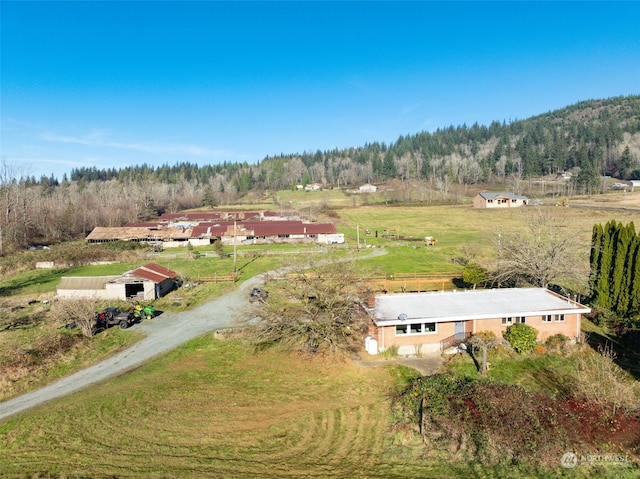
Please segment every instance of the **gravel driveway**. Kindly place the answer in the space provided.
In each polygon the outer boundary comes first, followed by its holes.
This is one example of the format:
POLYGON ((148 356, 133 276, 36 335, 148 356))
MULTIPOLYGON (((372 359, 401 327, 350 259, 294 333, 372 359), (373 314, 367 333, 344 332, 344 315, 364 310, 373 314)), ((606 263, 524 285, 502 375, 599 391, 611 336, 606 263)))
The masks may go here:
MULTIPOLYGON (((135 326, 146 334, 145 338, 127 349, 103 361, 30 393, 0 403, 0 420, 35 406, 69 394, 113 376, 119 375, 194 338, 215 330, 228 328, 238 325, 239 312, 249 304, 249 290, 263 283, 265 275, 259 275, 244 282, 235 290, 192 310, 178 313, 174 312, 166 312, 151 321, 145 322, 135 326)), ((379 249, 358 259, 364 259, 385 254, 387 252, 379 249)), ((285 272, 291 268, 284 268, 278 272, 285 272)))

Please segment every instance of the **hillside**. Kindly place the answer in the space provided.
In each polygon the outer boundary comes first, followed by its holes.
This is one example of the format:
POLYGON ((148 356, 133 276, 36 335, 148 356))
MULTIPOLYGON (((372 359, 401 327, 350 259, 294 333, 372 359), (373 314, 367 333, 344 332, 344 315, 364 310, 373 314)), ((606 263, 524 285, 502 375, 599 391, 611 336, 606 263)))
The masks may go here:
MULTIPOLYGON (((340 186, 352 186, 367 182, 379 183, 395 178, 402 180, 443 180, 446 176, 451 182, 472 183, 500 180, 512 174, 521 178, 545 175, 578 168, 596 174, 610 174, 619 178, 640 177, 640 95, 586 101, 527 119, 508 122, 494 121, 488 126, 478 124, 451 126, 437 129, 434 133, 422 132, 399 137, 394 143, 387 145, 377 142, 349 149, 297 153, 265 158, 257 165, 227 164, 200 167, 188 164, 151 168, 145 165, 118 170, 74 169, 71 175, 71 181, 89 181, 116 178, 151 178, 161 181, 204 181, 223 176, 239 192, 255 189, 283 189, 295 184, 315 182, 340 186)), ((589 187, 589 177, 585 175, 579 186, 589 187)))
MULTIPOLYGON (((376 142, 357 147, 267 157, 257 164, 232 164, 200 165, 185 163, 155 167, 143 164, 122 169, 74 169, 69 178, 22 178, 10 173, 20 170, 3 159, 0 180, 0 256, 17 248, 83 238, 96 226, 121 226, 127 222, 151 219, 162 213, 192 208, 244 203, 279 209, 293 205, 283 197, 297 186, 318 182, 323 189, 350 195, 349 191, 367 182, 385 186, 384 202, 429 202, 436 197, 439 202, 459 202, 476 191, 489 188, 507 189, 519 193, 530 193, 533 178, 554 178, 558 172, 569 172, 570 180, 555 183, 553 191, 534 190, 537 197, 604 193, 607 187, 601 176, 608 175, 620 179, 640 179, 640 95, 599 100, 590 100, 528 119, 505 122, 494 121, 489 125, 455 126, 400 137, 390 145, 376 142)), ((326 202, 321 198, 313 206, 320 210, 326 202)), ((347 197, 347 203, 357 200, 347 197)))

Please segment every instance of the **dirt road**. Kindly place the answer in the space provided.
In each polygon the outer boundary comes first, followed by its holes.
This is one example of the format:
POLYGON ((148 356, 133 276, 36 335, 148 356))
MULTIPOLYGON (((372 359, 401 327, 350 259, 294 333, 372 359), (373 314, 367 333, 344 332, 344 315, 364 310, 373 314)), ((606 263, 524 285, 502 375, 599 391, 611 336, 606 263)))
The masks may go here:
MULTIPOLYGON (((166 352, 194 338, 212 331, 228 328, 239 325, 239 313, 249 303, 249 292, 251 288, 262 284, 265 276, 259 275, 244 282, 235 290, 192 310, 179 313, 167 312, 150 321, 135 326, 146 334, 145 338, 127 349, 101 362, 35 391, 15 398, 0 404, 0 420, 4 418, 38 405, 66 395, 84 388, 90 385, 121 374, 140 365, 150 359, 166 352)), ((385 254, 385 250, 374 250, 373 252, 358 259, 364 259, 385 254)), ((285 272, 286 268, 280 271, 285 272)))

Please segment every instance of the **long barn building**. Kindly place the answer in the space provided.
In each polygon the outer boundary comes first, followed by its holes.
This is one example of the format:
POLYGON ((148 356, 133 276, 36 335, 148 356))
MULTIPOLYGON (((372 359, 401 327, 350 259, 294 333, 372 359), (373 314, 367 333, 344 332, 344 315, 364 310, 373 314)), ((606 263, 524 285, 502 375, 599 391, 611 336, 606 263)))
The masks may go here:
POLYGON ((228 214, 218 213, 181 213, 161 216, 158 221, 130 223, 122 227, 96 227, 85 239, 90 243, 101 243, 115 241, 135 241, 158 245, 166 248, 184 246, 190 243, 194 246, 207 245, 220 241, 223 245, 240 245, 286 243, 306 243, 339 244, 344 243, 344 235, 337 232, 335 225, 328 223, 310 223, 299 220, 287 220, 268 213, 245 212, 228 214))

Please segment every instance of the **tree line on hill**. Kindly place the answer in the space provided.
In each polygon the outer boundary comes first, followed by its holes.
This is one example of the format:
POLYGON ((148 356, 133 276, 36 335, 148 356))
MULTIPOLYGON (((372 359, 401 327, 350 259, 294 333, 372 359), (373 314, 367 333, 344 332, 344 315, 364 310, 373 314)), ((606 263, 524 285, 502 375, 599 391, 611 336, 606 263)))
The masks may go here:
POLYGON ((29 244, 57 242, 84 236, 96 226, 120 226, 126 222, 144 220, 165 212, 173 212, 192 207, 231 204, 246 194, 292 188, 301 184, 318 183, 328 187, 353 188, 365 183, 392 183, 393 201, 416 199, 411 191, 419 191, 417 201, 426 201, 426 192, 446 199, 452 184, 475 184, 484 182, 509 183, 517 194, 525 179, 569 170, 575 173, 569 183, 563 186, 563 194, 601 192, 603 173, 620 178, 640 178, 640 96, 628 96, 581 103, 525 120, 506 122, 493 121, 489 126, 463 125, 403 136, 391 144, 373 142, 360 147, 267 157, 257 164, 239 163, 200 165, 184 162, 173 165, 152 166, 145 164, 120 169, 76 168, 59 180, 53 176, 37 178, 21 175, 18 167, 4 158, 0 161, 0 254, 29 244))

